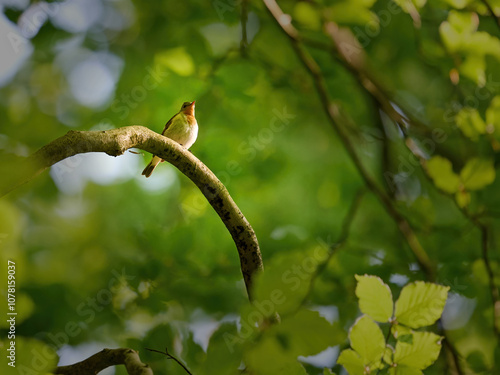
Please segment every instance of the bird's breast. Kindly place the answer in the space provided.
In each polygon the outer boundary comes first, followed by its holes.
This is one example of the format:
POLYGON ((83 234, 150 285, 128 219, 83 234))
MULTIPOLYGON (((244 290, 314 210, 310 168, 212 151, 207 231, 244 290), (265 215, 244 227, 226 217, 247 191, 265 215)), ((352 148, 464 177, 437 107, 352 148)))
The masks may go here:
POLYGON ((188 149, 196 140, 198 132, 198 127, 197 122, 194 116, 188 115, 182 113, 174 119, 169 127, 164 134, 166 136, 174 140, 188 149))

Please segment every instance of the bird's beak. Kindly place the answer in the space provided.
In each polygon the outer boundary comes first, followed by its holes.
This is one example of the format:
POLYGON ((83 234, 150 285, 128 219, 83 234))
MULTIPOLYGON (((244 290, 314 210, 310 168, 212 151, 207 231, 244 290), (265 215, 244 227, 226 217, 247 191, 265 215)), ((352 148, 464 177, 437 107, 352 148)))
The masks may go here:
POLYGON ((195 106, 195 101, 193 101, 190 106, 193 107, 195 106))

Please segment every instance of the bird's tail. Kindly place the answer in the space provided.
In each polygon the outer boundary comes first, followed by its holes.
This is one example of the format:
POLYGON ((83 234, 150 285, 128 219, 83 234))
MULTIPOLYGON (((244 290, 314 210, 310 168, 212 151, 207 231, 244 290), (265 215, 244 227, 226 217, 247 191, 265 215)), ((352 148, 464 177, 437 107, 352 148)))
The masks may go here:
POLYGON ((162 159, 156 156, 155 155, 149 164, 148 164, 144 170, 143 169, 142 175, 145 175, 146 178, 150 177, 152 173, 156 167, 161 161, 162 159))

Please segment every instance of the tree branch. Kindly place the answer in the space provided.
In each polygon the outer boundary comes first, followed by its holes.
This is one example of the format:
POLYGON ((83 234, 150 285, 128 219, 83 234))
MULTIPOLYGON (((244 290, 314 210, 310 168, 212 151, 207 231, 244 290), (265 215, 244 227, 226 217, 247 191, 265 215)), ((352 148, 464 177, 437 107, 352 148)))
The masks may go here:
POLYGON ((225 187, 210 169, 205 165, 190 152, 174 141, 142 126, 130 126, 106 131, 72 131, 46 145, 22 162, 17 164, 13 172, 9 174, 0 184, 0 197, 19 186, 29 181, 49 167, 64 159, 77 154, 92 152, 103 152, 112 156, 122 155, 125 151, 131 148, 137 148, 154 154, 169 162, 195 183, 222 220, 230 233, 237 247, 242 271, 249 298, 251 298, 251 292, 252 278, 256 272, 263 270, 263 264, 259 244, 253 228, 241 212, 225 187))
MULTIPOLYGON (((428 256, 407 220, 399 212, 389 197, 382 191, 368 172, 357 154, 353 144, 341 124, 347 122, 342 113, 341 108, 330 99, 327 87, 320 68, 316 62, 304 48, 298 32, 292 24, 290 16, 285 15, 275 0, 262 0, 278 24, 290 39, 292 46, 301 62, 312 77, 324 110, 330 123, 338 135, 353 163, 367 186, 380 201, 388 213, 396 223, 399 230, 406 240, 421 269, 426 275, 429 280, 435 280, 435 272, 434 267, 428 256)), ((357 65, 362 62, 356 62, 357 65)))
POLYGON ((168 352, 168 348, 165 349, 165 352, 162 352, 158 350, 146 348, 147 350, 165 355, 167 358, 168 359, 172 359, 177 363, 190 375, 192 375, 192 374, 186 366, 179 360, 168 352))
MULTIPOLYGON (((394 202, 376 183, 369 174, 360 160, 350 139, 342 126, 346 119, 342 115, 341 108, 330 99, 328 90, 320 68, 316 62, 302 45, 304 41, 296 28, 292 25, 290 16, 285 15, 275 0, 262 0, 278 24, 288 37, 299 59, 307 71, 311 74, 318 94, 329 121, 336 132, 369 190, 377 197, 396 224, 404 237, 419 265, 430 281, 435 281, 435 268, 407 219, 398 211, 394 202)), ((388 99, 385 93, 364 71, 365 59, 364 52, 352 33, 337 35, 339 28, 333 23, 328 23, 325 28, 332 40, 334 47, 329 49, 332 53, 335 59, 340 61, 359 81, 363 87, 384 112, 399 124, 401 130, 407 140, 406 126, 410 122, 421 131, 425 132, 429 130, 413 118, 409 118, 397 111, 388 99), (352 56, 347 56, 340 46, 347 45, 357 52, 352 56)), ((449 341, 446 345, 453 348, 451 352, 455 368, 460 375, 462 371, 457 353, 449 341)))
POLYGON ((125 348, 121 348, 119 349, 105 349, 80 362, 71 365, 58 367, 54 370, 54 374, 69 375, 94 375, 108 367, 119 365, 125 365, 128 375, 153 375, 153 372, 149 366, 149 365, 142 363, 137 352, 131 349, 125 348))
MULTIPOLYGON (((329 22, 325 28, 333 43, 335 52, 339 55, 344 66, 353 73, 362 87, 374 100, 382 111, 388 115, 391 119, 402 131, 406 146, 411 153, 420 161, 420 165, 425 165, 426 159, 412 147, 413 140, 405 130, 405 126, 416 127, 420 126, 414 119, 404 113, 400 114, 391 104, 391 100, 385 92, 367 72, 366 63, 366 56, 364 51, 349 30, 345 29, 340 29, 334 22, 329 22), (356 46, 355 60, 345 52, 352 50, 352 46, 356 46)), ((494 313, 493 322, 494 331, 497 337, 500 338, 500 293, 494 281, 494 275, 489 260, 488 232, 487 227, 478 220, 473 217, 463 208, 458 206, 455 198, 451 198, 464 217, 472 223, 481 232, 481 240, 482 256, 487 272, 494 313)), ((446 196, 450 197, 450 194, 439 189, 433 184, 431 185, 446 196)), ((429 178, 427 171, 424 169, 424 175, 429 178)))

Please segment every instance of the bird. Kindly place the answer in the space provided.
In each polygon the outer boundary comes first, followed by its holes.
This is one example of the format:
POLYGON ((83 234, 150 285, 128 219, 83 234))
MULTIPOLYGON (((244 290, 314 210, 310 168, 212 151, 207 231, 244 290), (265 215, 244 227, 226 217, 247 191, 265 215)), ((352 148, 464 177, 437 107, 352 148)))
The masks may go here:
MULTIPOLYGON (((187 149, 189 149, 196 141, 198 133, 198 125, 195 116, 195 101, 191 102, 184 102, 181 107, 180 111, 171 118, 166 124, 162 133, 162 135, 167 137, 175 141, 187 149)), ((142 173, 146 178, 150 177, 157 165, 165 160, 155 155, 143 171, 142 173)))

